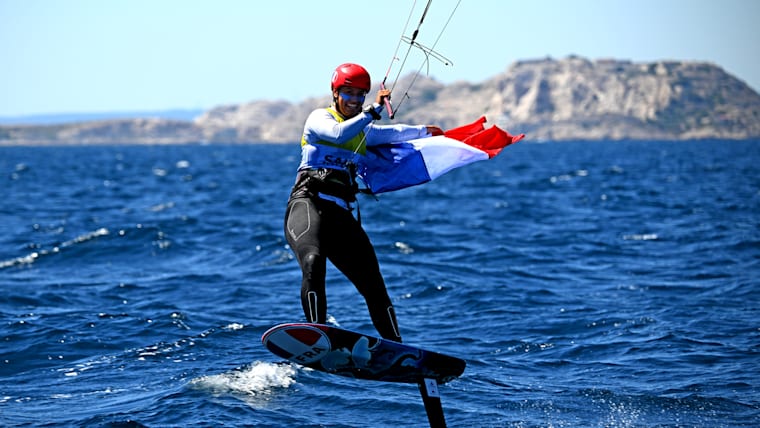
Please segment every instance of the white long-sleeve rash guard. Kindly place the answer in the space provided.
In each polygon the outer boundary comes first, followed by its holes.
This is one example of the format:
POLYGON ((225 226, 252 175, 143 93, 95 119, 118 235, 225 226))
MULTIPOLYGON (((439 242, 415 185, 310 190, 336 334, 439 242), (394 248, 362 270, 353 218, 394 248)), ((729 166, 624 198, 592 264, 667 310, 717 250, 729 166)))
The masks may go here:
MULTIPOLYGON (((384 143, 401 141, 430 136, 425 125, 407 125, 403 124, 385 125, 375 125, 372 116, 369 112, 363 112, 349 119, 340 121, 326 108, 320 108, 312 112, 307 119, 304 128, 302 143, 302 157, 299 170, 319 168, 327 168, 347 171, 349 163, 356 161, 358 156, 362 156, 364 151, 360 146, 357 150, 358 141, 351 141, 363 131, 365 136, 364 144, 368 146, 384 143)), ((379 114, 383 107, 374 102, 372 106, 379 114)))

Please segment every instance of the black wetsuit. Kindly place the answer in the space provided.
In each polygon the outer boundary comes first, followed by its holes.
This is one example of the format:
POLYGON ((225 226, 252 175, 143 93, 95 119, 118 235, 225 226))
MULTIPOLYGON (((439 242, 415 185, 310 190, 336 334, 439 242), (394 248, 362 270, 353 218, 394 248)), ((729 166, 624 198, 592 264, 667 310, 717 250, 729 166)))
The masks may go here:
MULTIPOLYGON (((393 306, 387 292, 374 249, 366 233, 351 211, 332 201, 316 196, 320 192, 324 194, 339 193, 326 191, 323 176, 336 175, 328 173, 340 173, 342 179, 349 178, 341 171, 320 170, 301 172, 290 198, 285 218, 285 234, 288 242, 295 254, 302 271, 301 301, 308 322, 325 323, 327 308, 325 286, 326 264, 327 259, 350 280, 365 299, 373 324, 382 337, 401 342, 393 306)), ((342 196, 351 195, 347 203, 354 201, 350 177, 342 196)), ((335 179, 329 186, 339 191, 335 179)))
MULTIPOLYGON (((295 254, 303 273, 301 295, 304 313, 310 322, 325 323, 327 308, 325 285, 326 261, 330 261, 350 280, 365 299, 373 324, 382 337, 397 341, 401 340, 393 306, 387 292, 374 249, 366 233, 351 211, 357 190, 354 179, 354 165, 357 160, 363 159, 368 146, 395 141, 404 141, 429 135, 425 125, 376 125, 372 123, 377 115, 366 111, 348 119, 344 118, 334 107, 314 110, 307 119, 301 143, 302 157, 298 170, 298 176, 289 200, 285 220, 285 236, 295 254)), ((371 106, 377 114, 382 110, 382 106, 376 103, 371 106)))

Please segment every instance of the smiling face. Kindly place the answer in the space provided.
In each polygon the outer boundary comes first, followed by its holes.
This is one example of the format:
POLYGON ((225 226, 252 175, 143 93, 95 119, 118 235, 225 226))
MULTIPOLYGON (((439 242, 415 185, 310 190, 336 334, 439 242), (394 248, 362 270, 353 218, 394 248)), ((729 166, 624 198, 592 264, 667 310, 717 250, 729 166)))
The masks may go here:
POLYGON ((362 112, 364 100, 367 92, 362 89, 348 86, 344 86, 333 91, 333 96, 336 100, 336 106, 338 110, 344 117, 349 118, 353 117, 362 112))

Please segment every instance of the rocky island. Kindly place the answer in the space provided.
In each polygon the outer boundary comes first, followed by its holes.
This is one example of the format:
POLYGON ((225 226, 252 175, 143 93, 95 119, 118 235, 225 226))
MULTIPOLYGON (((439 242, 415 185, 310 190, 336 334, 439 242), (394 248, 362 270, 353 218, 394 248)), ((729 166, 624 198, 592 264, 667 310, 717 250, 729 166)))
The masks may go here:
MULTIPOLYGON (((526 133, 528 140, 639 140, 760 139, 760 95, 743 82, 716 65, 703 62, 663 61, 644 63, 610 59, 593 60, 572 56, 564 59, 549 58, 514 62, 506 71, 480 83, 459 82, 444 84, 420 75, 400 109, 395 122, 437 124, 444 128, 456 127, 485 115, 491 124, 497 124, 514 133, 526 133)), ((299 142, 304 120, 313 109, 329 104, 330 98, 307 98, 298 103, 276 100, 258 100, 243 104, 222 106, 210 110, 190 121, 150 118, 108 120, 56 125, 0 126, 0 145, 83 144, 278 143, 299 142)), ((409 85, 403 80, 396 85, 396 103, 403 95, 403 89, 409 85)))

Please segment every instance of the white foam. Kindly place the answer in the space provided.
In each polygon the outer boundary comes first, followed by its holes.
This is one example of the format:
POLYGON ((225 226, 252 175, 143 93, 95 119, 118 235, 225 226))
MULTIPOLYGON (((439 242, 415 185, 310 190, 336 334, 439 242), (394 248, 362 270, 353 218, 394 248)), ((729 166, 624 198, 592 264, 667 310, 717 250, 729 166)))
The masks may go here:
POLYGON ((86 233, 75 238, 64 242, 59 245, 47 250, 44 249, 24 256, 4 261, 0 260, 0 269, 6 268, 18 265, 28 265, 33 263, 41 257, 47 255, 59 253, 62 248, 68 247, 94 239, 110 234, 107 228, 101 228, 94 231, 86 233))
POLYGON ((658 240, 659 236, 657 234, 651 233, 647 233, 649 234, 634 234, 624 235, 623 238, 625 240, 641 241, 658 240))
POLYGON ((246 368, 216 375, 206 376, 190 381, 191 386, 201 389, 206 389, 215 394, 223 394, 230 393, 251 395, 255 396, 268 393, 277 388, 287 388, 295 383, 295 377, 298 369, 292 364, 277 364, 258 361, 246 368))

